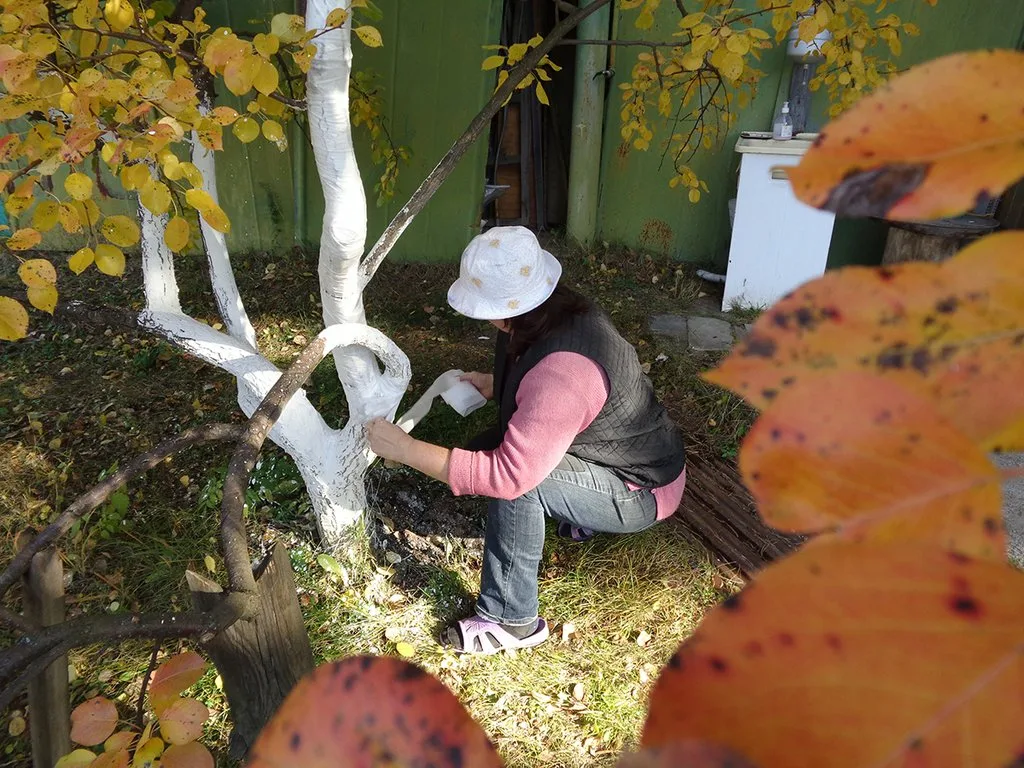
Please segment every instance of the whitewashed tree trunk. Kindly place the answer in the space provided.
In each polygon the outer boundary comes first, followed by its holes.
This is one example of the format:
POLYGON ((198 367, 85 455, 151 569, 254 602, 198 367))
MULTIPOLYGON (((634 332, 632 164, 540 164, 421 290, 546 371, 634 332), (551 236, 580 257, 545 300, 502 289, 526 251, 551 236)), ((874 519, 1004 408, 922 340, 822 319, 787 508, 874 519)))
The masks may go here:
MULTIPOLYGON (((349 420, 343 429, 331 429, 301 390, 286 405, 269 437, 293 458, 305 482, 325 546, 343 550, 362 519, 365 506, 364 476, 373 458, 364 435, 365 422, 380 415, 393 419, 412 375, 407 357, 390 339, 366 324, 361 293, 369 277, 359 277, 359 264, 365 244, 367 225, 366 199, 354 151, 349 109, 349 80, 351 69, 351 22, 320 36, 308 78, 307 95, 312 142, 326 202, 319 267, 324 323, 325 355, 331 351, 349 404, 349 420)), ((258 352, 257 340, 235 281, 225 237, 203 223, 202 231, 216 304, 228 332, 220 332, 182 312, 172 256, 163 239, 168 217, 152 215, 140 204, 144 282, 147 304, 139 322, 188 353, 236 377, 239 406, 250 416, 280 376, 280 370, 258 352)), ((455 381, 456 371, 441 376, 398 423, 408 432, 427 413, 435 397, 455 381)), ((202 173, 205 191, 217 201, 214 153, 207 151, 193 135, 192 161, 202 173)), ((308 0, 306 21, 308 29, 322 29, 338 0, 308 0)))

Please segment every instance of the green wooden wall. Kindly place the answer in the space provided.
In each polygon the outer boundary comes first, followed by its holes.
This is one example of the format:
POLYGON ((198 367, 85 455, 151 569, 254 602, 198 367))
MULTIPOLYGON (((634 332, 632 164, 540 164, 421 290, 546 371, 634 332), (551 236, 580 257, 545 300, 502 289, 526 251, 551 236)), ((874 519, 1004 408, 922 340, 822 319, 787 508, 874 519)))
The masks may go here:
MULTIPOLYGON (((378 208, 373 188, 379 174, 370 157, 368 138, 362 128, 356 128, 356 145, 369 204, 369 249, 388 222, 485 103, 493 88, 494 72, 481 72, 482 46, 497 39, 503 0, 376 0, 385 17, 379 24, 385 46, 373 50, 355 42, 355 69, 376 71, 394 141, 411 149, 411 160, 403 166, 394 199, 378 208)), ((289 128, 290 149, 283 153, 262 139, 244 146, 225 130, 224 151, 218 154, 217 174, 221 204, 233 222, 228 242, 233 254, 255 251, 282 252, 296 244, 319 243, 324 204, 312 150, 296 124, 289 128)), ((470 152, 398 242, 391 258, 424 261, 457 260, 466 243, 479 229, 487 147, 485 136, 470 152)), ((228 25, 240 31, 263 32, 273 13, 293 11, 293 0, 208 0, 204 3, 211 26, 228 25)), ((105 169, 102 175, 114 197, 99 201, 104 212, 134 213, 136 206, 105 169)), ((57 250, 75 250, 82 244, 57 228, 48 233, 42 246, 57 250)), ((218 82, 219 102, 244 111, 243 102, 233 96, 218 82)))
MULTIPOLYGON (((656 143, 646 152, 621 149, 619 84, 631 80, 630 72, 642 48, 617 48, 614 79, 609 90, 603 158, 599 222, 599 239, 721 268, 726 264, 730 234, 727 201, 735 195, 738 161, 734 148, 740 130, 770 130, 775 110, 787 96, 791 65, 780 47, 764 55, 760 68, 767 73, 751 106, 743 112, 736 127, 719 148, 699 154, 691 164, 712 189, 697 205, 690 205, 684 193, 667 187, 672 173, 669 159, 661 168, 661 154, 656 143)), ((1017 47, 1024 29, 1024 0, 940 0, 934 9, 921 0, 903 0, 890 4, 891 11, 921 26, 922 36, 906 41, 900 63, 908 66, 955 51, 993 47, 1017 47)), ((829 259, 829 266, 857 263, 879 263, 887 229, 883 223, 838 220, 829 259)), ((622 39, 668 40, 679 14, 672 3, 662 3, 654 29, 640 32, 633 27, 637 12, 617 12, 617 38, 622 39)), ((825 123, 825 99, 817 99, 811 131, 825 123)), ((755 0, 739 0, 737 8, 755 8, 755 0)))
MULTIPOLYGON (((372 162, 365 133, 356 128, 357 149, 369 205, 369 246, 486 101, 493 87, 493 73, 481 73, 482 46, 496 39, 502 0, 377 0, 385 16, 379 24, 385 47, 371 50, 355 42, 355 68, 376 71, 393 139, 411 149, 411 160, 403 166, 394 199, 378 208, 373 188, 379 174, 372 162), (455 34, 459 45, 445 43, 455 34)), ((312 152, 303 135, 292 128, 290 149, 283 154, 262 140, 246 147, 231 139, 218 166, 218 181, 224 207, 234 222, 229 242, 233 251, 282 250, 298 241, 315 244, 319 242, 324 204, 312 152), (297 201, 303 213, 296 216, 297 201)), ((479 141, 399 241, 391 258, 430 261, 457 259, 467 241, 478 230, 486 159, 486 142, 479 141)), ((269 18, 273 13, 291 9, 291 0, 226 0, 209 4, 211 24, 228 23, 237 28, 257 28, 250 21, 269 18)))

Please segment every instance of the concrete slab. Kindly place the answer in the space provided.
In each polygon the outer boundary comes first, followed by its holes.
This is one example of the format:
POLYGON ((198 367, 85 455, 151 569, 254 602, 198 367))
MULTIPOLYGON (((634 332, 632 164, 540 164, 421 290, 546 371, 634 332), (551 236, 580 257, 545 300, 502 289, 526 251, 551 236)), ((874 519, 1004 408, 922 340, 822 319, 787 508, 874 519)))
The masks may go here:
MULTIPOLYGON (((1008 551, 1011 559, 1024 568, 1024 479, 1018 479, 1004 485, 1004 516, 1008 538, 1008 551)), ((1016 454, 1000 454, 993 457, 997 465, 1005 469, 1024 468, 1024 453, 1016 454)))
POLYGON ((668 314, 666 315, 655 315, 650 317, 649 322, 649 326, 652 333, 659 335, 682 339, 685 340, 688 338, 688 325, 686 316, 668 314))
POLYGON ((733 343, 733 335, 732 326, 729 322, 717 318, 701 317, 690 317, 688 321, 689 331, 689 347, 695 351, 723 351, 729 349, 733 343))

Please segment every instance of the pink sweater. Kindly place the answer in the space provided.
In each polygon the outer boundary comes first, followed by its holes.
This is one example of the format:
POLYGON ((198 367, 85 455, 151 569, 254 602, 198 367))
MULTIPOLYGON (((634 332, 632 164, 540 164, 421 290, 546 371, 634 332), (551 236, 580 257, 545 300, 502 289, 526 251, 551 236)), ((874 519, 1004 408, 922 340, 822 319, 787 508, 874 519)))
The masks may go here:
MULTIPOLYGON (((449 484, 455 495, 478 495, 503 499, 517 498, 540 484, 560 462, 577 435, 591 424, 607 400, 610 388, 606 374, 598 363, 578 353, 562 351, 547 355, 523 377, 516 395, 517 409, 511 418, 502 444, 493 451, 470 451, 453 449, 449 464, 449 484)), ((681 502, 685 484, 685 468, 676 480, 652 491, 657 503, 657 520, 672 516, 681 502)))

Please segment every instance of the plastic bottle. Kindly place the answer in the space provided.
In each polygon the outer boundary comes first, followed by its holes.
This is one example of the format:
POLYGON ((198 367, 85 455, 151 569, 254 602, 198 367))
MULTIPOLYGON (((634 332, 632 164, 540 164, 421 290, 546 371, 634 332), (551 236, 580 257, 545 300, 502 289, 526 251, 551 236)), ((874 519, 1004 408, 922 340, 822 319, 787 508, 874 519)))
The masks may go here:
POLYGON ((774 122, 773 131, 773 139, 778 140, 789 140, 793 138, 793 125, 788 100, 783 105, 779 114, 774 122))

